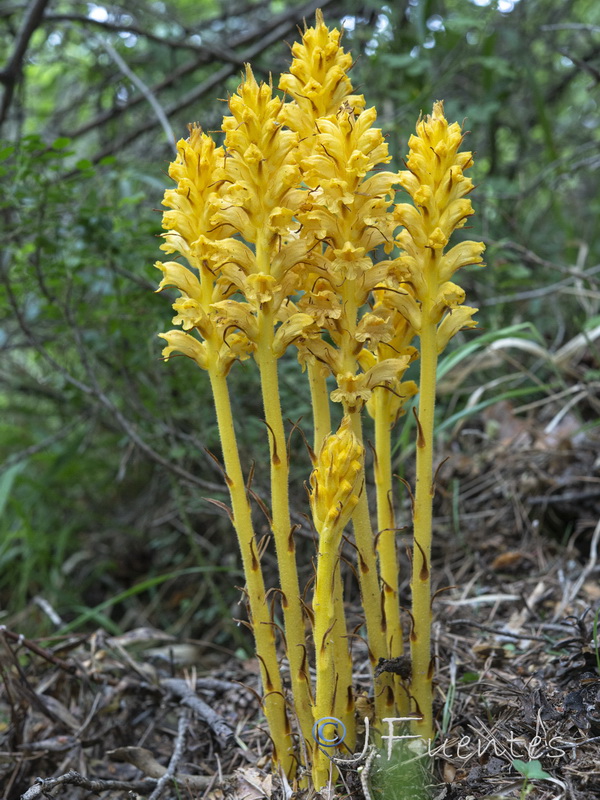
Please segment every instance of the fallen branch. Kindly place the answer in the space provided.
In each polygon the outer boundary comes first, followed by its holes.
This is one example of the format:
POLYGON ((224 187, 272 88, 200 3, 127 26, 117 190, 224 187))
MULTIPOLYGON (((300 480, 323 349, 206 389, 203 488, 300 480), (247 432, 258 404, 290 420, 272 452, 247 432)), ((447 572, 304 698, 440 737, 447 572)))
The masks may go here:
POLYGON ((21 800, 33 800, 41 796, 47 797, 48 790, 60 785, 75 785, 95 793, 114 790, 122 790, 144 794, 148 794, 156 787, 156 780, 150 779, 139 781, 132 781, 88 779, 73 769, 63 775, 56 778, 38 778, 34 784, 21 796, 21 800))
POLYGON ((224 747, 225 746, 232 744, 235 738, 234 732, 222 717, 210 707, 207 703, 200 699, 194 691, 185 680, 181 679, 169 678, 161 681, 160 685, 172 694, 180 698, 182 704, 190 708, 195 714, 206 722, 224 747))

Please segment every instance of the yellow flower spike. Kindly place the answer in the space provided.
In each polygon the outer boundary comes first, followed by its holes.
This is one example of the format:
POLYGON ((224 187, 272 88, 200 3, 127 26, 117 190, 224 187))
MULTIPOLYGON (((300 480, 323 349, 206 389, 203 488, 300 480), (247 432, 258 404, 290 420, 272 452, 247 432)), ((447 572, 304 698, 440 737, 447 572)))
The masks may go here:
MULTIPOLYGON (((354 115, 364 109, 364 97, 352 95, 353 89, 348 73, 352 66, 352 57, 341 48, 342 33, 337 29, 331 30, 325 25, 321 11, 317 9, 315 27, 305 27, 301 42, 295 43, 292 48, 293 59, 289 71, 280 77, 279 87, 292 100, 284 104, 281 116, 286 125, 298 135, 299 140, 295 152, 296 161, 302 169, 304 183, 315 191, 309 203, 298 203, 305 213, 301 235, 308 240, 312 236, 315 242, 323 241, 328 234, 318 214, 309 224, 310 208, 322 201, 333 215, 341 213, 342 205, 354 203, 354 196, 344 181, 338 181, 336 195, 330 190, 324 193, 319 189, 320 177, 307 171, 307 159, 314 154, 320 129, 318 121, 336 115, 342 106, 354 115)), ((325 437, 331 430, 330 412, 326 382, 327 372, 317 358, 309 354, 302 343, 298 358, 303 366, 307 366, 314 420, 314 448, 317 453, 325 437)), ((315 321, 322 326, 321 320, 339 318, 324 313, 319 303, 301 310, 315 311, 315 321)), ((313 293, 315 276, 306 270, 303 288, 308 298, 313 293)))
POLYGON ((351 516, 352 506, 356 504, 357 498, 356 483, 360 475, 364 449, 359 443, 352 430, 350 418, 345 416, 337 432, 327 437, 318 456, 317 463, 310 477, 310 501, 313 520, 318 532, 326 526, 330 531, 337 530, 341 533, 351 516))
POLYGON ((174 285, 183 294, 174 304, 177 315, 174 320, 188 330, 196 330, 204 337, 204 343, 185 331, 171 331, 160 335, 168 342, 162 353, 167 359, 173 352, 185 354, 208 372, 213 393, 234 525, 237 534, 245 574, 250 622, 259 659, 264 696, 263 705, 273 743, 273 762, 291 778, 298 763, 292 753, 291 733, 279 669, 273 625, 265 591, 257 544, 235 434, 226 376, 234 361, 248 357, 254 346, 243 331, 232 328, 227 320, 220 325, 218 310, 212 306, 227 300, 232 291, 230 281, 220 281, 216 275, 226 262, 242 270, 248 267, 250 251, 241 243, 228 237, 233 228, 225 224, 214 230, 212 218, 219 206, 217 194, 221 185, 217 170, 225 155, 197 126, 191 126, 188 140, 178 142, 178 156, 169 169, 169 174, 177 183, 176 188, 167 190, 163 203, 170 209, 163 216, 163 225, 167 231, 162 249, 168 253, 181 253, 190 265, 198 269, 200 277, 176 262, 157 264, 164 274, 159 289, 174 285))
POLYGON ((282 113, 283 120, 288 127, 299 134, 300 140, 297 154, 298 162, 302 164, 305 158, 312 153, 314 142, 315 120, 335 114, 343 103, 348 103, 356 113, 364 107, 364 97, 352 95, 353 89, 348 73, 352 66, 352 58, 340 45, 342 34, 338 29, 329 30, 324 22, 322 12, 317 10, 315 27, 305 28, 301 42, 296 42, 292 47, 293 58, 289 72, 282 75, 278 87, 292 98, 292 102, 286 103, 282 113))
MULTIPOLYGON (((257 83, 249 65, 247 65, 245 80, 228 102, 231 115, 223 119, 227 157, 223 170, 223 177, 230 185, 225 189, 220 210, 213 219, 219 223, 231 223, 248 242, 256 243, 258 236, 266 238, 266 246, 272 246, 276 237, 281 235, 282 223, 288 207, 285 202, 288 192, 294 197, 301 182, 300 171, 293 158, 293 152, 299 137, 291 131, 283 129, 281 117, 282 101, 273 95, 270 85, 257 83)), ((292 225, 291 214, 287 216, 292 225)))
MULTIPOLYGON (((316 721, 329 716, 340 718, 346 727, 345 745, 353 748, 355 736, 352 691, 352 664, 349 652, 340 571, 340 549, 343 531, 357 504, 362 490, 364 450, 353 432, 350 418, 345 416, 337 432, 326 437, 317 458, 317 462, 310 478, 310 502, 313 521, 319 537, 316 579, 313 602, 316 673, 316 696, 313 714, 316 721)), ((318 790, 327 783, 330 763, 317 744, 313 742, 313 781, 318 790)))
POLYGON ((436 102, 431 115, 419 121, 416 134, 409 139, 408 171, 400 174, 400 183, 413 199, 414 205, 401 204, 396 207, 395 217, 405 228, 396 241, 407 253, 398 259, 396 268, 415 294, 397 295, 390 300, 420 336, 420 394, 419 398, 415 496, 413 516, 414 545, 412 563, 413 571, 411 584, 413 627, 411 633, 412 670, 411 691, 414 709, 422 718, 414 724, 414 732, 425 739, 433 738, 432 701, 433 664, 430 651, 431 619, 430 563, 432 528, 434 414, 437 359, 450 338, 462 328, 475 326, 472 316, 475 310, 461 305, 465 296, 461 288, 448 280, 463 265, 481 262, 482 243, 464 242, 444 253, 454 229, 461 228, 473 213, 471 202, 465 196, 474 186, 462 172, 473 164, 471 152, 458 152, 464 138, 458 123, 449 124, 445 118, 442 103, 436 102))
POLYGON ((213 259, 215 251, 219 251, 219 243, 214 241, 225 237, 229 232, 225 230, 207 239, 205 235, 211 227, 209 219, 214 210, 212 203, 216 196, 217 186, 214 181, 214 164, 224 157, 223 148, 217 148, 211 137, 203 133, 198 125, 190 125, 188 139, 177 142, 177 158, 169 167, 169 175, 177 184, 175 188, 166 191, 162 203, 170 209, 163 214, 163 227, 167 229, 161 249, 168 253, 180 252, 192 266, 198 267, 202 258, 213 259))

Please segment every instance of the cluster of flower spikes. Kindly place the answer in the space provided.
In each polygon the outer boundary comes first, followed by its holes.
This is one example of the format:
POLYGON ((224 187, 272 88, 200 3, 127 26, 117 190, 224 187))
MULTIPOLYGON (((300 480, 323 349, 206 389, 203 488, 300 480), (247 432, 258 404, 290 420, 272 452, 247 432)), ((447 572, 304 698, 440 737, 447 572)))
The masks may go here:
MULTIPOLYGON (((292 341, 300 346, 300 360, 316 359, 338 377, 338 387, 331 399, 345 402, 352 411, 362 408, 377 384, 395 383, 410 359, 389 357, 399 351, 393 346, 386 349, 387 357, 370 358, 366 351, 361 358, 367 369, 357 374, 357 355, 366 346, 373 350, 397 337, 393 311, 383 305, 357 319, 353 309, 360 309, 385 276, 385 265, 374 266, 371 256, 380 245, 390 249, 398 222, 389 211, 399 176, 390 172, 368 173, 390 160, 380 129, 374 128, 376 109, 363 110, 364 98, 354 95, 347 73, 353 61, 340 45, 340 32, 328 29, 319 13, 315 27, 306 30, 302 42, 294 45, 291 71, 281 77, 280 86, 292 99, 283 103, 266 84, 258 85, 248 66, 245 80, 229 101, 231 116, 224 118, 225 148, 219 148, 197 127, 191 127, 189 140, 178 143, 178 157, 168 172, 178 185, 165 193, 164 204, 171 208, 163 216, 166 252, 179 252, 201 272, 203 265, 220 279, 212 281, 212 297, 204 291, 202 305, 193 273, 173 261, 159 266, 165 274, 160 289, 172 284, 182 291, 174 321, 186 331, 196 330, 204 341, 220 339, 220 356, 225 373, 237 358, 244 359, 255 350, 259 332, 255 316, 266 303, 280 320, 273 347, 280 356, 292 341), (297 304, 283 301, 302 290, 297 304), (326 329, 335 346, 318 334, 326 329)), ((165 357, 179 350, 206 369, 206 349, 196 337, 172 330, 162 336, 168 341, 165 357)))
MULTIPOLYGON (((390 158, 373 109, 365 109, 364 97, 354 95, 348 75, 352 58, 341 49, 339 32, 328 30, 318 12, 316 27, 305 30, 302 43, 294 45, 291 71, 281 77, 280 86, 290 101, 274 97, 271 85, 257 84, 248 66, 244 81, 229 101, 230 116, 224 118, 225 148, 219 148, 197 127, 191 127, 189 140, 178 143, 178 156, 168 172, 178 184, 164 195, 165 252, 180 252, 201 277, 175 262, 158 265, 164 274, 160 287, 175 286, 181 291, 173 321, 184 329, 166 333, 165 358, 178 351, 193 358, 201 367, 217 369, 225 376, 235 360, 254 356, 262 368, 267 356, 279 358, 291 343, 297 345, 301 362, 322 367, 335 376, 337 387, 330 395, 355 419, 364 405, 389 425, 396 419, 406 398, 417 390, 413 383, 402 382, 402 375, 416 353, 409 343, 421 330, 424 298, 436 297, 428 312, 437 319, 438 350, 461 328, 472 326, 472 310, 462 305, 464 292, 448 280, 461 265, 480 262, 481 245, 465 242, 443 253, 451 233, 472 212, 464 196, 473 186, 463 175, 472 156, 457 152, 463 137, 458 126, 449 126, 438 103, 431 120, 422 123, 411 139, 407 173, 378 171, 390 158), (415 204, 391 207, 399 184, 409 192, 415 204), (400 257, 376 262, 380 249, 389 256, 394 243, 402 249, 400 257)), ((392 655, 387 648, 373 655, 392 655)))

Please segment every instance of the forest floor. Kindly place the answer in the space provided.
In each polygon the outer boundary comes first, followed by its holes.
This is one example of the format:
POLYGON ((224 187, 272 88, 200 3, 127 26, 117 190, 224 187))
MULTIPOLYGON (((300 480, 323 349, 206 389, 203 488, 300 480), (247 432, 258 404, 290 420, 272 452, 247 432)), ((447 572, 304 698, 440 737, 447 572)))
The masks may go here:
MULTIPOLYGON (((374 800, 482 800, 502 797, 577 800, 600 797, 600 561, 600 444, 597 429, 582 434, 567 413, 554 425, 533 424, 513 415, 510 405, 499 405, 489 418, 451 438, 449 462, 441 469, 436 506, 434 568, 439 593, 434 601, 435 707, 438 735, 425 771, 407 768, 411 750, 394 745, 390 762, 385 754, 342 769, 341 778, 320 797, 374 800)), ((269 739, 261 723, 257 664, 223 653, 220 663, 203 670, 197 642, 181 642, 162 632, 142 627, 118 637, 98 631, 41 644, 26 639, 8 622, 0 632, 0 784, 4 800, 43 798, 189 798, 211 800, 259 800, 264 797, 310 799, 320 795, 290 788, 270 774, 269 739)), ((369 691, 368 668, 356 653, 357 690, 369 691)))

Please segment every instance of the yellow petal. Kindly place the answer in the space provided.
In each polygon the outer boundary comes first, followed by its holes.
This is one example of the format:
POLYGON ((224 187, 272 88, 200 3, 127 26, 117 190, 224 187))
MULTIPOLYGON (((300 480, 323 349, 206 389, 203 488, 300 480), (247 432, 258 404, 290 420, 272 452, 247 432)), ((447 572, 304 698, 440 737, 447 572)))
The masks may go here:
POLYGON ((447 308, 454 309, 464 301, 465 297, 465 293, 463 289, 457 285, 451 282, 445 282, 439 289, 433 305, 431 309, 431 321, 437 323, 442 317, 447 308))
POLYGON ((436 338, 438 353, 442 352, 451 338, 461 330, 476 327, 477 322, 471 318, 479 309, 466 306, 460 306, 449 311, 439 325, 437 329, 436 338))
POLYGON ((314 323, 313 317, 304 313, 297 313, 292 315, 280 325, 275 334, 273 345, 273 352, 277 358, 281 357, 287 348, 293 341, 306 336, 308 331, 312 328, 315 336, 318 333, 318 329, 314 323))
POLYGON ((180 353, 192 359, 203 369, 208 369, 208 362, 206 350, 206 346, 193 336, 178 330, 173 330, 158 335, 167 341, 167 346, 162 351, 163 358, 168 359, 174 352, 180 353))
POLYGON ((485 249, 484 242, 465 241, 456 245, 445 254, 443 256, 440 262, 439 269, 439 277, 441 281, 448 281, 458 269, 465 266, 482 264, 482 254, 485 249))
POLYGON ((160 291, 166 287, 173 287, 177 288, 189 297, 194 299, 200 302, 202 298, 200 283, 196 275, 187 268, 177 262, 156 262, 154 266, 163 272, 163 277, 156 292, 160 291))

